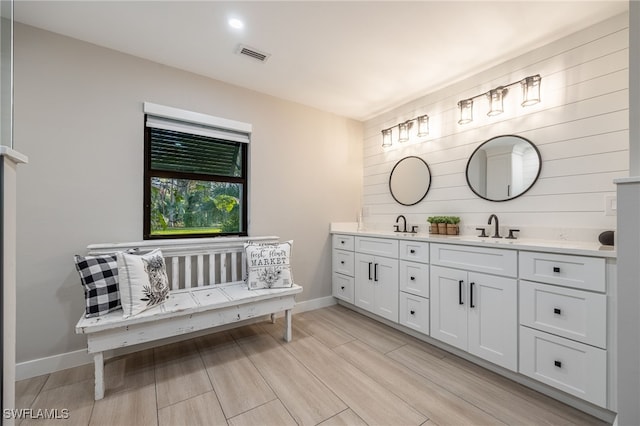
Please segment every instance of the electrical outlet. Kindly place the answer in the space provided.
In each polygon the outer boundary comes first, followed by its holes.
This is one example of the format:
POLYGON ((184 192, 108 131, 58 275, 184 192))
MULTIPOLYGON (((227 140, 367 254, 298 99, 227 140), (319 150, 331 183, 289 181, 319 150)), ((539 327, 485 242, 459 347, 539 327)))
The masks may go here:
POLYGON ((605 195, 605 216, 616 216, 617 212, 617 197, 614 195, 605 195))

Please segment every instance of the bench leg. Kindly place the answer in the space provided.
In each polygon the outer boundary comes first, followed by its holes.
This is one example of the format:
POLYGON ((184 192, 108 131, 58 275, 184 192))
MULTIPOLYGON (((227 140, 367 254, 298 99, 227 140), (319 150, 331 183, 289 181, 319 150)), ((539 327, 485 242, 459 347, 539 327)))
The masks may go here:
POLYGON ((285 311, 285 321, 284 340, 289 343, 292 339, 292 328, 291 324, 292 316, 292 311, 293 310, 289 309, 285 311))
POLYGON ((270 316, 271 323, 274 324, 276 323, 276 320, 275 313, 271 313, 270 316))
POLYGON ((104 377, 104 360, 102 351, 94 354, 95 378, 95 400, 103 399, 105 390, 104 377))

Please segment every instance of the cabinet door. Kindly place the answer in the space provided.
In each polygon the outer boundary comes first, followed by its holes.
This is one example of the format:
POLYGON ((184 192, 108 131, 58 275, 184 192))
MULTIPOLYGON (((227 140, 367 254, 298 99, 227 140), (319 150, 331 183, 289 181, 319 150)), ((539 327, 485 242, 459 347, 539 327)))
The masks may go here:
POLYGON ((435 338, 463 350, 467 350, 467 313, 468 293, 467 272, 432 265, 430 275, 430 287, 431 299, 430 317, 431 337, 435 338))
POLYGON ((335 272, 354 277, 354 253, 350 251, 339 250, 337 249, 333 249, 332 254, 332 261, 333 271, 335 272))
POLYGON ((400 268, 399 279, 400 279, 399 286, 400 291, 409 293, 423 297, 429 297, 429 265, 421 263, 411 262, 401 260, 399 264, 400 268))
POLYGON ((399 323, 403 325, 418 331, 426 335, 429 335, 429 299, 407 293, 399 292, 399 300, 400 308, 399 317, 399 323))
POLYGON ((517 371, 517 349, 518 345, 517 336, 518 327, 517 308, 517 281, 514 279, 469 272, 468 277, 468 351, 473 354, 510 370, 517 371))
POLYGON ((333 273, 332 282, 333 289, 332 293, 334 297, 338 298, 350 303, 354 303, 354 278, 335 272, 333 273))
POLYGON ((355 287, 354 291, 355 305, 373 313, 374 311, 374 283, 373 279, 374 257, 370 255, 365 255, 360 253, 356 253, 355 258, 355 287))
POLYGON ((398 260, 381 257, 375 257, 374 261, 373 272, 374 302, 374 313, 391 321, 398 322, 398 299, 399 295, 398 274, 398 260))

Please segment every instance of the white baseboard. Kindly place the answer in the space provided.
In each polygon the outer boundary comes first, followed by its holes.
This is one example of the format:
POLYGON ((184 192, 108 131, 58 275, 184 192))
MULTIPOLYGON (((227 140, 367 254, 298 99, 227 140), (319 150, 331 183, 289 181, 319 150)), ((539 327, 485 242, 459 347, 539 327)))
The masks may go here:
POLYGON ((337 303, 336 299, 332 296, 328 296, 300 302, 296 302, 296 303, 293 309, 294 314, 323 308, 331 306, 337 303))
MULTIPOLYGON (((54 372, 87 364, 93 363, 93 356, 88 353, 86 349, 83 349, 74 351, 37 359, 21 362, 16 364, 16 381, 23 380, 54 372)), ((139 345, 114 351, 108 351, 103 354, 106 359, 149 348, 160 345, 172 343, 197 337, 211 333, 211 330, 204 330, 197 332, 139 345)), ((327 296, 306 301, 296 303, 293 310, 294 314, 326 307, 336 304, 336 299, 331 296, 327 296)), ((217 327, 218 331, 237 327, 240 323, 236 323, 223 327, 217 327)), ((246 321, 245 324, 263 320, 265 318, 261 318, 246 321)))
POLYGON ((16 364, 16 381, 18 381, 70 368, 79 366, 93 362, 93 357, 89 355, 86 349, 74 351, 19 363, 16 364))

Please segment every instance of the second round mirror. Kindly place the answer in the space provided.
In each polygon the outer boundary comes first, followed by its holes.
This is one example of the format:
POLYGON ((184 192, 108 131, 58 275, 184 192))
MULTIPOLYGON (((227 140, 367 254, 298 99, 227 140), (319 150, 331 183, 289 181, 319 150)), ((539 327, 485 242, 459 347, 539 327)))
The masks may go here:
POLYGON ((489 139, 479 146, 470 157, 467 165, 466 176, 469 187, 476 194, 482 198, 492 201, 504 201, 513 199, 523 194, 531 188, 540 174, 541 158, 538 149, 528 140, 522 137, 514 135, 504 135, 489 139))

